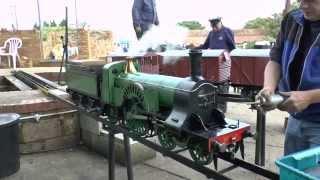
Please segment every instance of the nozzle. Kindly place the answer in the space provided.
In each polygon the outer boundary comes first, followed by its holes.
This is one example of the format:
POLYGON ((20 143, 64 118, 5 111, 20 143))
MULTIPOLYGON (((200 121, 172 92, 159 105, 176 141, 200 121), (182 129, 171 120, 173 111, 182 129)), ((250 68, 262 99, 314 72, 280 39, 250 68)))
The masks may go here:
POLYGON ((280 94, 274 94, 270 96, 259 96, 255 103, 257 105, 265 111, 267 111, 275 109, 285 101, 288 97, 280 94))

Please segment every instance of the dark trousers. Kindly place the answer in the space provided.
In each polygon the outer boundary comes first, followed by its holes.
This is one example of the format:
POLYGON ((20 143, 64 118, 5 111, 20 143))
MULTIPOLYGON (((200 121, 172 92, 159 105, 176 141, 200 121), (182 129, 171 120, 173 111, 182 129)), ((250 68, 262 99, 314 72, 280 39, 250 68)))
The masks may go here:
POLYGON ((315 147, 320 146, 320 123, 318 122, 312 122, 304 120, 298 120, 290 116, 286 130, 284 148, 284 155, 292 154, 293 153, 308 149, 315 147))

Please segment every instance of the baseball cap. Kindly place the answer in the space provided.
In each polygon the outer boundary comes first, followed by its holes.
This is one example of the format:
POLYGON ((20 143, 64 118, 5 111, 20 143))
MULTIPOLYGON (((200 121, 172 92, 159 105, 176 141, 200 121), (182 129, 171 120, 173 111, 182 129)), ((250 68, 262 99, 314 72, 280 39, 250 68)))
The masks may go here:
POLYGON ((222 18, 220 17, 214 17, 210 19, 209 18, 209 22, 213 24, 215 24, 221 21, 222 18))

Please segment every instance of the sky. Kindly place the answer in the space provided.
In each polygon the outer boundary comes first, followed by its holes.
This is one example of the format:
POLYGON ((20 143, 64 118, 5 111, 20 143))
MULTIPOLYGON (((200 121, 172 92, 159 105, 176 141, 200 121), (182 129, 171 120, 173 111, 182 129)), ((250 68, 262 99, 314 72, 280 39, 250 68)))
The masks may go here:
MULTIPOLYGON (((285 0, 197 0, 156 0, 159 19, 160 21, 160 27, 173 27, 178 22, 186 20, 194 20, 199 21, 203 26, 209 27, 208 19, 215 16, 219 16, 223 18, 223 23, 232 29, 241 29, 247 21, 259 17, 266 17, 270 16, 274 13, 282 12, 285 5, 285 0)), ((133 0, 38 0, 40 5, 40 16, 42 21, 47 21, 54 20, 59 23, 65 16, 65 6, 68 6, 69 16, 69 22, 71 26, 75 26, 77 18, 79 24, 84 22, 89 25, 90 29, 98 29, 111 30, 120 36, 131 36, 133 33, 131 12, 133 0)), ((19 29, 32 29, 33 25, 38 22, 37 0, 1 0, 0 13, 0 28, 6 28, 11 29, 13 23, 19 29)))

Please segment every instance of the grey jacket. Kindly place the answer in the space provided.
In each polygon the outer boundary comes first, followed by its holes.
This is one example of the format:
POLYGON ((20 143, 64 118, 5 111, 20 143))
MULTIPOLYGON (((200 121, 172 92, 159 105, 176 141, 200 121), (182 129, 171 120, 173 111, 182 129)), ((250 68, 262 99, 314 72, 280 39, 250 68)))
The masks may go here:
POLYGON ((134 2, 132 10, 133 25, 136 26, 148 26, 152 24, 158 25, 159 23, 158 17, 157 14, 155 0, 134 0, 134 2))

